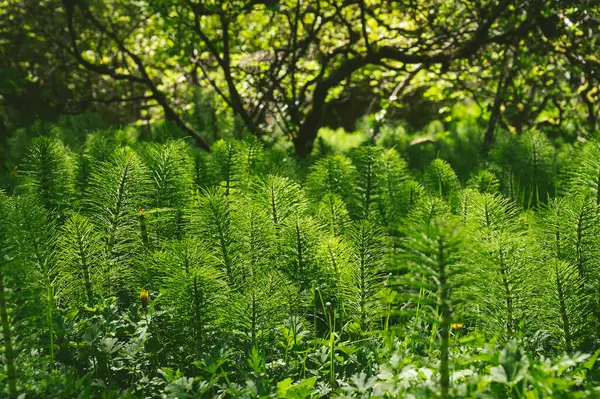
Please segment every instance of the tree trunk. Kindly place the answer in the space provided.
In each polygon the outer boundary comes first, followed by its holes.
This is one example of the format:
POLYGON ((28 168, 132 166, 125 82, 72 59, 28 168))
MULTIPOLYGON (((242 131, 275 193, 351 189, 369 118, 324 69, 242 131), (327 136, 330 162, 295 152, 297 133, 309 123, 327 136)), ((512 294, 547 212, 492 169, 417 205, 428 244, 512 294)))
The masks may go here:
MULTIPOLYGON (((512 59, 512 65, 506 62, 505 71, 501 75, 498 82, 498 87, 495 96, 484 140, 484 144, 485 150, 488 150, 493 143, 494 139, 494 134, 496 126, 501 117, 500 110, 505 97, 507 88, 510 84, 516 72, 516 68, 514 66, 517 56, 514 52, 512 59)), ((508 52, 508 49, 504 50, 508 52)))

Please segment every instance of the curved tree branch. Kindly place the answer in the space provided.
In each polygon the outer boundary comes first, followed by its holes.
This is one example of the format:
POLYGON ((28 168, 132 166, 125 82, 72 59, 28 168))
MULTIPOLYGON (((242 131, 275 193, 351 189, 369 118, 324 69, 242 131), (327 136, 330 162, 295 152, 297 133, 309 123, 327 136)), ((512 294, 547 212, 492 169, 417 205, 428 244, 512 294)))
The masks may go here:
POLYGON ((74 25, 75 4, 67 0, 62 0, 67 13, 67 27, 71 42, 71 51, 78 63, 87 69, 97 74, 109 76, 118 80, 126 80, 146 86, 152 94, 153 98, 163 110, 166 119, 176 124, 180 129, 193 138, 198 146, 208 151, 210 150, 210 145, 195 131, 183 121, 183 120, 171 106, 166 96, 162 91, 158 89, 158 85, 149 77, 147 70, 141 58, 130 50, 126 48, 123 40, 119 39, 115 33, 110 31, 95 18, 88 9, 82 9, 82 14, 101 32, 113 40, 117 45, 120 51, 128 56, 135 64, 141 76, 118 73, 116 70, 105 65, 92 63, 84 59, 81 55, 77 42, 77 34, 74 25))
MULTIPOLYGON (((498 38, 505 40, 504 35, 490 37, 490 30, 493 24, 507 7, 511 3, 508 1, 501 1, 491 10, 489 18, 474 32, 472 38, 462 45, 454 48, 447 48, 434 52, 411 53, 409 49, 386 46, 374 48, 366 54, 349 59, 343 63, 326 77, 316 80, 310 109, 294 140, 296 154, 301 157, 307 157, 312 150, 313 143, 316 138, 327 97, 330 90, 349 77, 355 72, 368 65, 381 64, 385 59, 401 62, 405 64, 420 64, 424 66, 440 63, 447 63, 453 60, 467 58, 476 54, 480 48, 489 43, 495 43, 498 38)), ((515 32, 529 32, 520 25, 515 30, 515 32)), ((530 25, 527 20, 521 23, 530 25)))

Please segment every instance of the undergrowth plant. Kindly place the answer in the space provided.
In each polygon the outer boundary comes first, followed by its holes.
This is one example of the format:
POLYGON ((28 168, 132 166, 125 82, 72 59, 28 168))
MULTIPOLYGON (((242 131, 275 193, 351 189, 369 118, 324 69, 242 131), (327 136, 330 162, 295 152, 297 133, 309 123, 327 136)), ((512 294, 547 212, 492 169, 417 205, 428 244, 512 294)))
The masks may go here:
POLYGON ((156 143, 140 140, 126 130, 96 131, 75 146, 47 136, 32 141, 14 180, 20 184, 0 196, 0 388, 7 397, 200 397, 294 398, 497 397, 597 397, 600 312, 599 236, 600 146, 593 139, 564 150, 538 131, 499 137, 489 154, 461 163, 456 173, 451 160, 430 153, 432 161, 421 169, 408 169, 420 163, 394 148, 368 144, 343 152, 322 142, 306 164, 299 162, 284 148, 268 148, 255 137, 216 141, 208 154, 181 140, 170 139, 167 126, 156 143))

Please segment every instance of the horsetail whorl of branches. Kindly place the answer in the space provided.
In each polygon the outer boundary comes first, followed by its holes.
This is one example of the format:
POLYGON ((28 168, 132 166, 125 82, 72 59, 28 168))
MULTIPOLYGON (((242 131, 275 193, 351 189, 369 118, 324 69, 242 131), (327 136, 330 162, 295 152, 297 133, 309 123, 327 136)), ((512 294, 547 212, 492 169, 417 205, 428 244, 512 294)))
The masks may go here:
POLYGON ((172 395, 264 397, 480 397, 540 397, 561 389, 593 395, 595 363, 599 340, 598 292, 600 288, 599 257, 596 141, 586 142, 552 159, 548 141, 533 134, 492 147, 489 162, 461 178, 450 162, 434 156, 426 167, 418 171, 395 149, 372 144, 321 156, 309 165, 280 162, 281 154, 252 140, 216 142, 213 153, 201 155, 185 141, 105 145, 106 132, 97 132, 88 139, 95 149, 83 149, 86 160, 52 138, 35 139, 25 156, 23 174, 14 193, 0 195, 0 320, 2 324, 2 379, 9 398, 30 392, 34 395, 70 394, 81 388, 89 396, 126 389, 135 396, 172 395), (32 387, 32 375, 46 375, 47 385, 32 387), (535 176, 518 169, 535 161, 535 176))

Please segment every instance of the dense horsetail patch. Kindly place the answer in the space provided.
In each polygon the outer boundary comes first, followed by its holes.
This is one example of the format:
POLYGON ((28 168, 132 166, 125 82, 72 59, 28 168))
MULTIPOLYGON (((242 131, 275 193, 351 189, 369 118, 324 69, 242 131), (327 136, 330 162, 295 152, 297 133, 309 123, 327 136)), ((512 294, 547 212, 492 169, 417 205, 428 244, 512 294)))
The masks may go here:
POLYGON ((491 163, 461 180, 449 162, 437 158, 422 170, 414 170, 396 149, 372 145, 320 156, 308 165, 280 162, 281 150, 264 148, 253 139, 216 142, 211 153, 200 153, 183 141, 115 145, 109 150, 97 151, 89 145, 78 154, 56 140, 42 136, 30 144, 15 191, 0 194, 0 308, 3 349, 1 378, 9 395, 68 397, 80 391, 92 397, 104 392, 110 397, 409 397, 507 397, 555 397, 555 393, 593 397, 600 322, 598 310, 600 229, 598 203, 600 159, 596 140, 576 145, 558 169, 552 158, 539 151, 535 177, 516 168, 531 158, 532 145, 541 145, 530 136, 511 157, 500 155, 503 143, 492 149, 491 163))

